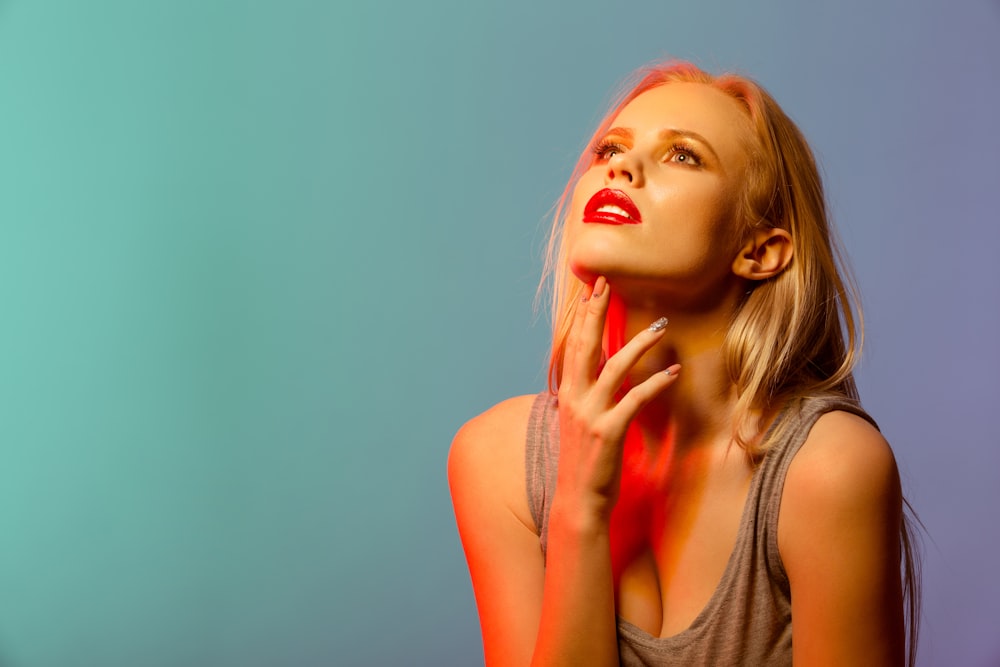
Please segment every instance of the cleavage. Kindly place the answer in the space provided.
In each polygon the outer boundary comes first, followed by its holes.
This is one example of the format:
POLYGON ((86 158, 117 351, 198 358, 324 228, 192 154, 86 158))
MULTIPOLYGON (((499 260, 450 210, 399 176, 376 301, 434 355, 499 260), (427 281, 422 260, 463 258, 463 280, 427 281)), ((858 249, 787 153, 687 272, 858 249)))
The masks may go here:
POLYGON ((709 602, 720 583, 734 549, 751 476, 747 472, 739 478, 728 474, 694 476, 671 486, 668 492, 634 480, 623 487, 611 521, 611 547, 617 611, 620 616, 654 637, 672 636, 688 628, 709 602))

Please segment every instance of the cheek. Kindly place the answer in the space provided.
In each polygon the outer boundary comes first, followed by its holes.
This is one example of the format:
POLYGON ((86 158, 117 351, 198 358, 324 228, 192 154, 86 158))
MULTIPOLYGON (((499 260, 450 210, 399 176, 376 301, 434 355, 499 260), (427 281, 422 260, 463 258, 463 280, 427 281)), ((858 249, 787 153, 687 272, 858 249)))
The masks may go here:
POLYGON ((569 201, 569 206, 565 217, 563 231, 564 236, 567 240, 571 240, 575 236, 575 232, 582 226, 583 213, 586 205, 592 195, 597 190, 592 190, 587 178, 589 174, 585 174, 574 188, 569 201))
POLYGON ((722 187, 720 183, 712 186, 677 193, 664 207, 681 216, 687 222, 689 231, 708 236, 716 243, 724 242, 729 243, 737 234, 740 217, 740 206, 737 194, 732 188, 722 187))
POLYGON ((734 188, 722 194, 715 203, 717 226, 715 234, 719 243, 723 244, 733 252, 738 251, 745 229, 741 196, 741 192, 734 188))
POLYGON ((589 199, 601 187, 596 187, 593 183, 593 169, 582 175, 573 190, 570 202, 570 214, 575 215, 578 219, 582 219, 583 211, 589 199))

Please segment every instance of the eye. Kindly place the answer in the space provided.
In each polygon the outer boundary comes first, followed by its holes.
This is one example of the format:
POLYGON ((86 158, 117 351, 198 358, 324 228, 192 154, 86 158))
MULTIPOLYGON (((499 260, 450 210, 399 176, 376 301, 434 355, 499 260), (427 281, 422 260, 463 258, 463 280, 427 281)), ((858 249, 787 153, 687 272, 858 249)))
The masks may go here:
POLYGON ((685 144, 673 144, 667 152, 667 161, 682 164, 688 164, 693 166, 697 166, 701 165, 702 161, 698 153, 691 147, 685 144))
POLYGON ((625 148, 620 144, 610 141, 604 140, 599 142, 592 147, 592 151, 597 161, 606 161, 619 154, 624 152, 625 148))

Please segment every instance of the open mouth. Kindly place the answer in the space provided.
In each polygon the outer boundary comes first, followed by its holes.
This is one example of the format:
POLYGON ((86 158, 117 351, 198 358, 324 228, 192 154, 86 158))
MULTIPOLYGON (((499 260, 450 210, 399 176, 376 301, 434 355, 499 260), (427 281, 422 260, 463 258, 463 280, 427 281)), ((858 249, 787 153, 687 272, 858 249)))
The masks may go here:
POLYGON ((584 209, 583 222, 620 225, 641 223, 641 215, 632 200, 623 191, 605 188, 599 191, 589 200, 584 209))

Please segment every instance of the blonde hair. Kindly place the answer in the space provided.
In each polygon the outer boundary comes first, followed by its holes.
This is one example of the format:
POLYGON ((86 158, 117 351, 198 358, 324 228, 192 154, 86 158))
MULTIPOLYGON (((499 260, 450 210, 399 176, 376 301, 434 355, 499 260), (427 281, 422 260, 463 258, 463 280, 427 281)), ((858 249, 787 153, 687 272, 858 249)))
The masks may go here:
MULTIPOLYGON (((762 438, 764 419, 790 400, 831 391, 857 400, 858 395, 852 372, 862 344, 862 321, 858 293, 828 220, 821 179, 814 156, 801 132, 768 92, 753 80, 734 74, 711 75, 689 63, 675 61, 644 68, 631 75, 589 142, 602 137, 622 108, 645 91, 675 82, 707 84, 729 95, 744 107, 749 121, 747 178, 740 205, 743 234, 762 228, 782 228, 792 236, 793 258, 780 275, 755 283, 735 311, 721 351, 737 395, 733 431, 734 438, 754 460, 763 454, 767 445, 762 438)), ((567 250, 562 233, 574 185, 591 164, 592 154, 583 152, 556 207, 539 294, 550 279, 553 338, 549 367, 549 389, 555 394, 560 383, 566 340, 584 285, 568 271, 567 250)), ((919 608, 919 559, 912 543, 908 516, 900 530, 904 564, 903 582, 908 624, 908 663, 915 662, 919 608)))
MULTIPOLYGON (((752 131, 747 139, 748 171, 740 209, 745 233, 760 228, 782 228, 791 234, 794 252, 790 264, 778 276, 755 284, 735 312, 723 345, 723 357, 737 394, 734 436, 753 458, 759 455, 761 419, 790 398, 831 391, 857 398, 852 372, 861 345, 861 321, 856 289, 848 278, 828 223, 821 180, 813 155, 801 132, 763 88, 747 78, 731 74, 713 76, 688 63, 672 62, 639 71, 597 128, 593 138, 601 137, 624 106, 647 90, 674 82, 699 83, 715 87, 740 102, 747 113, 752 131)), ((583 284, 568 272, 567 249, 561 234, 574 184, 590 164, 590 153, 583 153, 556 208, 542 283, 552 279, 553 342, 549 370, 550 390, 556 393, 560 380, 565 342, 583 284)))

